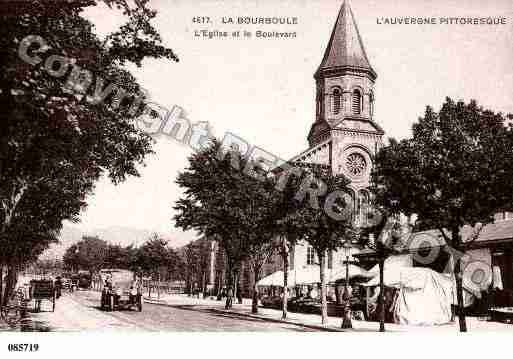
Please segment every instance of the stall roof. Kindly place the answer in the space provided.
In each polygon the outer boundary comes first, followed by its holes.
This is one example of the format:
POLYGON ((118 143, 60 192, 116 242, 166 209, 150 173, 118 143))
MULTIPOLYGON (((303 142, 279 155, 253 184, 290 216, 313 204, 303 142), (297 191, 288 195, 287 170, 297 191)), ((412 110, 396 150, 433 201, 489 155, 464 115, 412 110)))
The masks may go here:
MULTIPOLYGON (((486 225, 479 231, 468 225, 464 226, 460 231, 463 241, 464 246, 468 249, 488 247, 505 243, 509 243, 513 242, 513 220, 504 220, 491 223, 486 225)), ((417 232, 394 245, 394 249, 398 252, 411 252, 434 247, 448 245, 439 230, 433 229, 424 231, 417 232)), ((372 249, 366 248, 358 253, 354 254, 355 257, 364 257, 373 256, 377 253, 372 249)), ((451 237, 450 231, 444 230, 446 236, 449 238, 451 237)))
MULTIPOLYGON (((308 267, 290 270, 288 273, 288 280, 289 286, 312 284, 320 282, 320 266, 306 266, 308 267)), ((260 280, 257 284, 257 286, 283 286, 283 271, 279 270, 271 274, 260 280)), ((344 266, 337 269, 326 270, 326 283, 332 283, 346 279, 346 267, 344 266)), ((361 277, 366 278, 370 278, 374 275, 355 264, 349 264, 349 278, 361 277)))

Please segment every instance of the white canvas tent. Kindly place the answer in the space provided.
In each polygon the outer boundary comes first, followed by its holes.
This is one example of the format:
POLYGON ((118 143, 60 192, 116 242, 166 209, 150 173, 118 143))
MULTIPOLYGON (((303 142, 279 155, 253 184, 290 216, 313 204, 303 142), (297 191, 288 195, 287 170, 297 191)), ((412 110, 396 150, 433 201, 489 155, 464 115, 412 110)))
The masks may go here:
MULTIPOLYGON (((399 289, 399 293, 393 308, 395 321, 402 324, 423 325, 437 325, 447 323, 451 321, 451 305, 455 299, 455 294, 453 282, 450 276, 444 275, 427 268, 411 267, 397 267, 386 269, 385 267, 384 278, 384 282, 385 286, 399 289)), ((367 286, 375 286, 379 285, 379 276, 376 276, 368 282, 363 285, 367 286)))
MULTIPOLYGON (((400 273, 401 268, 413 268, 413 258, 412 254, 401 254, 399 255, 394 255, 386 258, 384 265, 385 277, 397 277, 400 273)), ((473 284, 472 279, 466 271, 463 275, 464 301, 466 307, 471 305, 474 301, 475 297, 480 298, 481 294, 475 284, 473 284)), ((368 271, 378 280, 379 278, 379 266, 377 264, 368 271)), ((452 279, 454 287, 455 287, 454 275, 450 272, 443 273, 443 275, 452 279)), ((447 269, 452 269, 453 265, 451 262, 447 269)), ((489 279, 487 277, 488 283, 491 283, 491 274, 489 279)), ((472 252, 472 258, 477 256, 472 252)), ((461 260, 465 263, 466 257, 461 260)), ((491 262, 490 258, 488 262, 491 262)))
MULTIPOLYGON (((288 274, 288 282, 289 286, 304 285, 320 283, 320 266, 309 266, 307 267, 290 270, 288 274)), ((257 282, 257 286, 276 286, 280 287, 283 286, 283 271, 279 270, 269 275, 257 282)), ((339 267, 341 268, 330 270, 326 270, 326 283, 333 283, 340 280, 344 280, 346 276, 346 266, 339 267)), ((358 277, 370 278, 374 275, 364 269, 354 264, 349 264, 349 278, 358 277)))
MULTIPOLYGON (((389 270, 393 268, 408 267, 413 267, 413 260, 411 254, 404 254, 400 255, 396 255, 385 258, 384 266, 385 270, 389 270)), ((379 267, 377 263, 368 271, 374 275, 379 275, 379 267)))
POLYGON ((265 277, 259 281, 257 282, 257 286, 275 286, 279 287, 283 286, 283 279, 284 281, 283 271, 279 270, 265 277))
MULTIPOLYGON (((367 278, 371 278, 375 275, 357 265, 353 264, 349 264, 348 268, 349 280, 356 277, 367 278)), ((345 281, 346 277, 346 267, 345 265, 337 270, 336 270, 331 273, 330 282, 345 281)))
MULTIPOLYGON (((291 270, 288 273, 288 285, 292 287, 298 285, 304 285, 318 283, 320 282, 320 276, 319 267, 308 267, 304 268, 291 270)), ((257 286, 273 286, 282 287, 284 278, 283 271, 279 270, 265 277, 257 282, 257 286)), ((326 272, 327 278, 329 278, 330 274, 329 272, 326 272)))
MULTIPOLYGON (((305 285, 319 283, 320 281, 320 266, 307 266, 303 268, 296 268, 290 271, 289 272, 289 279, 291 283, 291 286, 296 285, 305 285)), ((327 269, 326 274, 326 280, 329 281, 330 273, 327 269)))
MULTIPOLYGON (((397 266, 385 266, 384 275, 384 285, 390 287, 399 289, 399 295, 393 309, 396 321, 401 324, 428 325, 444 324, 450 322, 451 318, 451 304, 457 304, 456 289, 455 281, 453 275, 439 273, 428 268, 397 266)), ((471 306, 475 298, 469 289, 464 286, 464 307, 471 306)), ((379 285, 379 275, 375 275, 370 281, 362 284, 367 287, 375 287, 379 285)))

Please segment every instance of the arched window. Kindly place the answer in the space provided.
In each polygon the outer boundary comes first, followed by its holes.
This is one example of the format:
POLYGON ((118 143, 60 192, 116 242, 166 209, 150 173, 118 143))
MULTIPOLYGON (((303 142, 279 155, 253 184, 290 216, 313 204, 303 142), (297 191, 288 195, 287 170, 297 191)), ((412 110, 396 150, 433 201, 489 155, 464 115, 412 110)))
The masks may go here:
POLYGON ((359 191, 358 196, 358 206, 357 210, 359 219, 358 219, 360 227, 361 226, 366 227, 369 221, 370 205, 369 195, 367 191, 361 190, 363 191, 359 191))
POLYGON ((341 105, 341 93, 340 89, 336 88, 333 91, 333 113, 336 114, 340 113, 341 105))
POLYGON ((362 100, 360 91, 355 89, 353 92, 352 97, 352 110, 354 114, 360 114, 361 112, 362 100))
POLYGON ((328 250, 328 254, 327 259, 328 259, 327 261, 328 269, 332 269, 333 267, 333 252, 332 250, 328 250))
POLYGON ((308 246, 307 249, 307 265, 314 265, 315 263, 315 252, 312 246, 308 246))
POLYGON ((372 117, 374 112, 374 96, 372 92, 371 92, 369 96, 369 111, 370 117, 372 117))
POLYGON ((353 191, 352 190, 348 190, 348 191, 344 193, 345 209, 344 208, 345 213, 349 215, 351 217, 351 221, 353 221, 355 217, 355 196, 353 191))

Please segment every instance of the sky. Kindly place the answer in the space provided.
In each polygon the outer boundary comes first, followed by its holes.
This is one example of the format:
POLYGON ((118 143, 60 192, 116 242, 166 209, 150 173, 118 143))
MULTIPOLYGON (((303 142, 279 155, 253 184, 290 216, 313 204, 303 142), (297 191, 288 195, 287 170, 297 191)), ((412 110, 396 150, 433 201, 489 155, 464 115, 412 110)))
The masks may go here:
MULTIPOLYGON (((208 121, 216 136, 222 137, 227 130, 282 158, 289 158, 307 148, 306 136, 315 117, 315 85, 313 74, 320 63, 340 7, 343 0, 276 1, 152 0, 159 14, 154 23, 167 45, 176 52, 181 62, 146 60, 141 68, 131 68, 137 79, 149 92, 152 100, 168 108, 178 105, 184 109, 191 122, 208 121), (194 37, 195 30, 239 30, 296 31, 298 37, 291 39, 203 39, 194 37), (222 25, 222 17, 263 16, 297 17, 298 25, 222 25), (196 24, 191 20, 198 15, 211 17, 212 24, 196 24)), ((467 101, 475 99, 486 108, 513 114, 513 3, 509 0, 482 1, 478 0, 352 0, 351 5, 370 61, 378 76, 375 86, 375 119, 384 129, 387 137, 403 138, 410 135, 412 123, 422 116, 427 104, 438 110, 446 96, 467 101), (377 24, 384 19, 397 17, 506 17, 506 25, 395 25, 377 24)), ((177 174, 187 166, 187 158, 193 151, 170 138, 159 137, 154 148, 156 154, 148 158, 139 178, 131 178, 116 187, 104 179, 99 182, 76 228, 88 232, 96 228, 131 227, 165 234, 176 246, 197 237, 195 232, 184 233, 172 225, 173 204, 182 193, 174 181, 177 174)), ((113 30, 123 22, 119 13, 101 6, 87 11, 86 16, 96 25, 97 33, 104 34, 113 30)))

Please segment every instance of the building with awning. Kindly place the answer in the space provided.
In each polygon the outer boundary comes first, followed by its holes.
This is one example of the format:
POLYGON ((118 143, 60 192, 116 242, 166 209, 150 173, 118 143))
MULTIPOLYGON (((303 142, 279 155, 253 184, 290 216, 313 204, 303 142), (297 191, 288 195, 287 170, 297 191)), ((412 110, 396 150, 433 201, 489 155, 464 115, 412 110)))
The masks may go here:
MULTIPOLYGON (((509 213, 497 213, 494 222, 478 228, 464 226, 460 232, 463 243, 461 253, 450 247, 439 230, 431 230, 414 233, 400 240, 391 247, 395 253, 385 260, 385 276, 393 277, 399 275, 401 267, 418 267, 431 269, 438 273, 453 276, 454 263, 457 258, 461 258, 465 301, 468 306, 475 301, 475 307, 479 307, 481 311, 494 306, 513 306, 513 219, 509 213)), ((369 267, 374 265, 370 272, 377 273, 377 254, 374 250, 367 248, 354 255, 363 265, 369 267)), ((447 230, 444 235, 450 239, 451 235, 447 230)))
MULTIPOLYGON (((362 225, 367 221, 370 201, 370 178, 376 154, 383 144, 384 131, 375 113, 375 84, 378 78, 365 49, 364 42, 349 2, 345 0, 339 10, 323 54, 319 54, 320 62, 314 73, 315 98, 311 98, 315 115, 306 131, 307 146, 286 162, 299 167, 317 166, 334 174, 345 176, 350 182, 344 194, 344 199, 353 215, 355 221, 362 225)), ((465 284, 468 288, 478 276, 483 287, 499 289, 504 293, 513 293, 513 222, 508 214, 498 215, 495 222, 487 225, 477 234, 473 228, 465 227, 461 231, 465 241, 462 261, 469 270, 479 264, 475 270, 464 272, 465 284), (479 271, 479 266, 487 269, 479 271)), ((386 267, 400 256, 411 267, 425 267, 439 273, 451 274, 456 255, 447 244, 439 231, 425 231, 417 233, 399 246, 393 258, 387 262, 386 267)), ((291 286, 317 284, 320 280, 318 260, 314 249, 306 243, 299 243, 291 248, 288 261, 290 265, 289 282, 291 286)), ((222 252, 218 247, 212 247, 209 282, 217 293, 225 284, 225 267, 222 252)), ((264 265, 260 286, 280 286, 283 281, 283 260, 280 255, 274 255, 270 262, 264 265)), ((346 256, 342 250, 327 252, 327 281, 331 283, 343 282, 345 275, 344 263, 346 256)), ((363 270, 369 269, 375 274, 376 254, 372 249, 355 247, 349 257, 349 261, 356 261, 363 270)), ((249 265, 243 263, 240 269, 240 286, 244 295, 250 297, 254 282, 254 276, 249 265)), ((508 294, 495 302, 508 301, 513 305, 513 295, 508 294)), ((272 170, 277 177, 283 169, 279 166, 272 170)), ((360 271, 350 266, 350 276, 360 271)))
MULTIPOLYGON (((310 266, 288 271, 288 286, 292 287, 300 285, 309 285, 320 284, 320 266, 310 266)), ((283 287, 284 283, 284 273, 282 270, 278 270, 257 282, 257 286, 261 287, 266 286, 270 286, 283 287)), ((346 281, 346 266, 340 266, 335 269, 330 269, 326 271, 326 282, 329 284, 333 284, 346 281)), ((368 279, 373 277, 373 274, 355 264, 348 264, 348 276, 350 280, 355 278, 368 279)))

